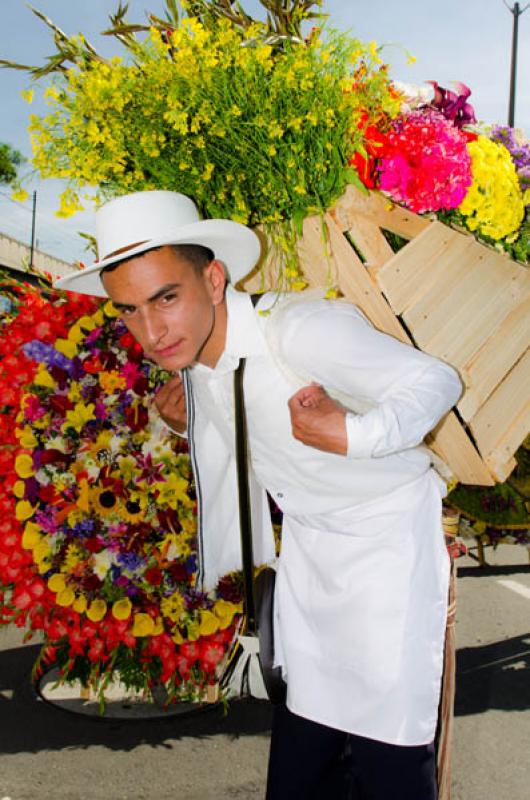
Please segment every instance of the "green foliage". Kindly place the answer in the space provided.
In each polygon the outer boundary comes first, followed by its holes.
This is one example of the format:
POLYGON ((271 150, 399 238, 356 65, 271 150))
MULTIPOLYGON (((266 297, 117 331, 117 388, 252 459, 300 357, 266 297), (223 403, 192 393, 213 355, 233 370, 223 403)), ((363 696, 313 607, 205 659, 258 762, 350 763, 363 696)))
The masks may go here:
POLYGON ((0 183, 6 184, 11 183, 16 180, 18 167, 23 163, 24 159, 21 153, 6 143, 0 143, 0 183))

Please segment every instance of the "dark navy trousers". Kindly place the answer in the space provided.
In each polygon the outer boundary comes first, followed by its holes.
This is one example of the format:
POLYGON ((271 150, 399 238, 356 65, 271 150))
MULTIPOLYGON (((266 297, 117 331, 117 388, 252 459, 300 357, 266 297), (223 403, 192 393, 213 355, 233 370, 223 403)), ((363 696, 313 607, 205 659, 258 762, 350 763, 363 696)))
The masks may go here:
POLYGON ((266 800, 437 800, 434 745, 410 746, 397 746, 342 732, 300 717, 292 713, 282 704, 274 709, 266 800))

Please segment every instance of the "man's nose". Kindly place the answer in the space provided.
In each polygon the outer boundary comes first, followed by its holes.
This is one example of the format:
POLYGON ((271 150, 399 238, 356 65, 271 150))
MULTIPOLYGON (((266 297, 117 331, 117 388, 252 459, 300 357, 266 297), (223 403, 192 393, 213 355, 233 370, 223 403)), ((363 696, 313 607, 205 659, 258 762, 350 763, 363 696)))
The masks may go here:
POLYGON ((167 323, 164 319, 155 313, 147 311, 144 316, 143 324, 146 341, 150 346, 155 346, 162 341, 168 330, 167 323))

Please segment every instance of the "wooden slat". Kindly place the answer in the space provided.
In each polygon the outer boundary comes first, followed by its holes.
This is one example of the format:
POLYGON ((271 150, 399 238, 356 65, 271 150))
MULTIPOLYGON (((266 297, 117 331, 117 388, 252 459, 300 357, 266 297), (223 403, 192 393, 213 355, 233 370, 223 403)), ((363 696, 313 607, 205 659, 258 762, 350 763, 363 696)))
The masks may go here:
POLYGON ((361 216, 380 227, 398 234, 408 239, 412 239, 431 224, 430 220, 419 216, 407 210, 392 204, 392 202, 377 192, 364 193, 352 186, 348 186, 344 194, 330 211, 341 231, 352 229, 356 216, 361 216))
POLYGON ((394 336, 404 342, 410 343, 410 339, 379 290, 374 284, 362 263, 355 254, 353 249, 331 216, 327 213, 326 220, 329 229, 331 251, 337 272, 337 281, 340 288, 345 297, 356 303, 378 329, 394 336))
POLYGON ((393 250, 377 225, 365 218, 357 216, 352 227, 348 233, 358 249, 362 254, 365 260, 365 266, 369 268, 372 275, 394 255, 393 250))
POLYGON ((530 345, 530 295, 521 303, 495 328, 479 350, 468 362, 462 365, 460 372, 467 389, 457 406, 464 419, 468 420, 475 415, 480 407, 510 369, 521 357, 530 345))
MULTIPOLYGON (((351 247, 332 219, 327 219, 333 256, 336 262, 339 275, 339 285, 346 298, 350 299, 358 305, 377 328, 396 336, 396 322, 400 327, 398 338, 402 341, 411 343, 410 338, 393 314, 381 295, 374 294, 374 288, 366 274, 362 272, 363 266, 358 264, 353 270, 349 261, 351 247)), ((494 485, 492 477, 454 413, 450 412, 433 432, 429 445, 451 468, 460 482, 480 485, 494 485)))
POLYGON ((512 369, 491 395, 469 423, 479 449, 484 458, 500 463, 508 461, 530 430, 530 349, 512 369))
MULTIPOLYGON (((498 268, 498 256, 490 251, 473 242, 466 260, 462 261, 461 252, 455 247, 454 257, 448 261, 444 272, 437 273, 437 278, 418 301, 404 312, 403 317, 418 346, 428 348, 433 341, 440 343, 440 331, 444 330, 454 336, 459 333, 462 343, 466 335, 467 325, 475 316, 482 319, 485 333, 490 332, 493 322, 485 316, 484 310, 498 294, 511 284, 509 272, 498 268)), ((514 302, 505 310, 507 314, 514 302)))
POLYGON ((448 464, 459 482, 476 485, 491 486, 495 483, 492 475, 475 448, 454 412, 450 412, 426 438, 427 445, 448 464))
POLYGON ((486 459, 486 463, 490 471, 495 478, 496 481, 502 483, 508 478, 517 465, 516 459, 512 457, 507 462, 499 461, 495 458, 486 459))
POLYGON ((445 301, 440 298, 440 304, 437 310, 438 322, 435 331, 430 338, 418 337, 414 328, 414 337, 421 341, 424 349, 450 363, 459 369, 477 353, 488 337, 494 335, 493 331, 508 315, 530 295, 530 272, 521 267, 515 275, 505 274, 507 264, 499 262, 495 254, 486 255, 484 262, 478 264, 475 270, 470 267, 469 272, 446 297, 445 301))
POLYGON ((474 243, 471 238, 453 231, 441 223, 434 222, 405 247, 397 253, 378 271, 377 280, 396 314, 401 314, 416 303, 427 293, 434 283, 452 279, 447 277, 448 269, 452 267, 452 271, 458 273, 464 269, 474 243))

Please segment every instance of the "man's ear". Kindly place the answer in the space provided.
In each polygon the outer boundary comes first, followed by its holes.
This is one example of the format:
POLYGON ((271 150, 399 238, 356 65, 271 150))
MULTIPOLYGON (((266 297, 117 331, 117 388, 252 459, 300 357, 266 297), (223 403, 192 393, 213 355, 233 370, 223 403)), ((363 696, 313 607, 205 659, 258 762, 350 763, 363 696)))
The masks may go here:
POLYGON ((213 304, 218 305, 222 303, 224 299, 226 283, 227 282, 224 264, 216 258, 210 262, 206 268, 205 275, 211 294, 213 304))

